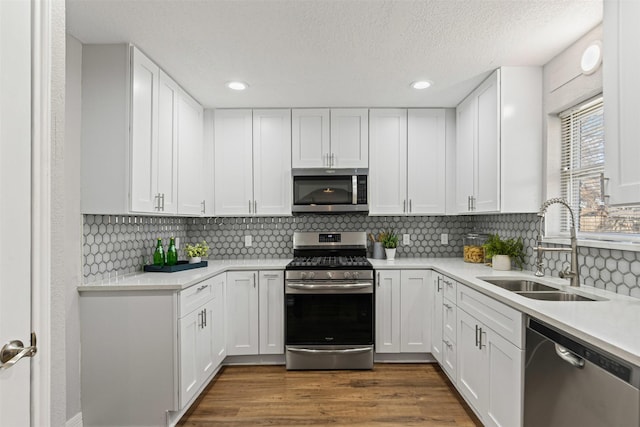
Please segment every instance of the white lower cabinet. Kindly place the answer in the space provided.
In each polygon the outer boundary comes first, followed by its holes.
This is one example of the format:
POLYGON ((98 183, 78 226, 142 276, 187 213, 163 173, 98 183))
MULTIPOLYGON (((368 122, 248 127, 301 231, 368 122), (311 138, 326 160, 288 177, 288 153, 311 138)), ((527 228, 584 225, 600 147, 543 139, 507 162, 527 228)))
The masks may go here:
POLYGON ((427 270, 385 270, 377 272, 376 299, 376 353, 425 353, 431 351, 431 272, 427 270))
POLYGON ((442 280, 443 278, 441 273, 432 272, 432 294, 431 317, 431 353, 439 364, 443 366, 443 296, 444 292, 442 280))
MULTIPOLYGON (((523 361, 524 353, 522 342, 514 343, 498 334, 485 323, 468 313, 459 306, 457 312, 457 368, 456 385, 458 390, 486 426, 522 426, 523 372, 523 361)), ((510 311, 516 321, 520 319, 519 326, 522 327, 522 319, 520 313, 492 300, 489 306, 483 307, 480 300, 486 297, 464 287, 460 286, 459 294, 469 295, 479 313, 485 314, 492 319, 499 319, 491 314, 510 311), (475 299, 476 293, 482 298, 475 299)), ((499 317, 500 323, 506 320, 509 316, 499 317)))
POLYGON ((227 356, 270 354, 284 354, 284 273, 280 271, 244 271, 227 273, 227 356))

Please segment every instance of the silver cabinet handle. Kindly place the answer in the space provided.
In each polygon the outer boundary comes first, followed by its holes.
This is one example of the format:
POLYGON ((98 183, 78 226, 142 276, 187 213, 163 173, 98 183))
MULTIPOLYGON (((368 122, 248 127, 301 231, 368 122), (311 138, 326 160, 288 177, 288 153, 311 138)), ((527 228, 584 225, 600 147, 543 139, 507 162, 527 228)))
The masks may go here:
POLYGON ((155 206, 154 207, 156 211, 160 211, 160 193, 157 193, 154 197, 155 202, 155 206))
POLYGON ((256 288, 256 273, 253 273, 253 287, 256 288))
POLYGON ((471 211, 471 196, 468 196, 468 211, 471 211))
POLYGON ((205 307, 203 310, 203 327, 204 329, 207 325, 207 310, 205 307))
POLYGON ((331 156, 331 167, 334 167, 335 165, 335 153, 332 153, 331 156))
POLYGON ((203 285, 199 287, 198 287, 196 291, 197 292, 199 292, 207 288, 209 286, 207 285, 203 285))
POLYGON ((482 337, 483 333, 486 335, 486 332, 484 332, 483 331, 482 328, 479 328, 479 349, 483 349, 481 348, 486 347, 486 342, 483 346, 483 342, 482 337))
POLYGON ((476 340, 475 346, 478 347, 479 345, 479 329, 478 325, 475 325, 475 342, 476 340))
POLYGON ((204 214, 206 213, 206 202, 204 199, 201 203, 201 213, 204 214))
POLYGON ((377 286, 380 287, 380 272, 378 272, 377 275, 377 286))
POLYGON ((409 199, 409 213, 412 213, 412 199, 409 199))
POLYGON ((343 354, 347 353, 351 354, 364 353, 372 351, 374 347, 368 346, 370 347, 356 348, 347 349, 329 350, 316 349, 296 348, 290 348, 292 347, 287 348, 287 351, 294 352, 302 353, 325 354, 343 354))
POLYGON ((308 290, 341 290, 364 289, 372 286, 372 283, 358 283, 336 284, 332 285, 328 284, 312 284, 292 283, 288 283, 286 286, 293 289, 308 290))
POLYGON ((441 286, 442 278, 443 277, 439 276, 437 278, 437 292, 440 292, 442 289, 442 284, 441 286))
POLYGON ((445 303, 443 304, 447 309, 451 310, 453 307, 449 304, 445 303))
POLYGON ((249 213, 251 213, 252 205, 251 200, 249 200, 248 203, 249 209, 249 213))
POLYGON ((406 213, 406 200, 403 200, 403 213, 406 213))
POLYGON ((452 343, 451 345, 450 341, 446 340, 444 340, 445 345, 449 348, 452 348, 452 343))
POLYGON ((257 214, 257 201, 254 200, 254 213, 257 214))

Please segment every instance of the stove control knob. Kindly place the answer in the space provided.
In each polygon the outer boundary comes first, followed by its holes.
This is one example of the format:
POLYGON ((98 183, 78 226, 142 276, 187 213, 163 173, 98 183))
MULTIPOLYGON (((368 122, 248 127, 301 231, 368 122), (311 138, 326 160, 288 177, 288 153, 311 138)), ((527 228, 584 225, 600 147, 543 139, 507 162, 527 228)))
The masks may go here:
POLYGON ((301 275, 301 280, 305 280, 307 278, 307 274, 306 272, 302 272, 301 275))
POLYGON ((348 279, 347 280, 352 278, 353 277, 354 277, 353 273, 349 272, 344 272, 344 279, 348 279))
POLYGON ((331 272, 327 272, 326 274, 329 279, 332 279, 333 277, 333 273, 331 272))
POLYGON ((359 275, 360 273, 356 271, 352 273, 352 277, 355 279, 358 279, 359 277, 359 275))
POLYGON ((314 279, 315 277, 315 272, 310 272, 308 273, 307 274, 307 278, 310 279, 314 279))

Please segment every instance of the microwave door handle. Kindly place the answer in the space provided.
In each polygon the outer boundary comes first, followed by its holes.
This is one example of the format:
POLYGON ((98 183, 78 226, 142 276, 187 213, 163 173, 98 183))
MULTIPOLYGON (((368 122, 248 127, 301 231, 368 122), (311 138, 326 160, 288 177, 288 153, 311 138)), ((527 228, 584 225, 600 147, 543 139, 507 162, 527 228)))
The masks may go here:
POLYGON ((356 205, 358 200, 358 178, 355 174, 352 177, 352 204, 356 205))

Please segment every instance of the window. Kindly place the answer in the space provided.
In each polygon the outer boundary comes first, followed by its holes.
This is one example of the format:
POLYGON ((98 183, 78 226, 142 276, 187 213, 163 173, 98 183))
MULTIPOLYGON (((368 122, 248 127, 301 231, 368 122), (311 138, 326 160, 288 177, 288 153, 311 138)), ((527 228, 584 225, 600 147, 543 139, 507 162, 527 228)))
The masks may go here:
MULTIPOLYGON (((601 96, 561 114, 561 176, 562 196, 568 200, 574 211, 578 231, 590 233, 640 233, 640 207, 609 207, 604 196, 604 168, 605 158, 604 145, 603 102, 601 96)), ((566 231, 568 227, 568 215, 563 210, 562 217, 562 229, 566 231)))

